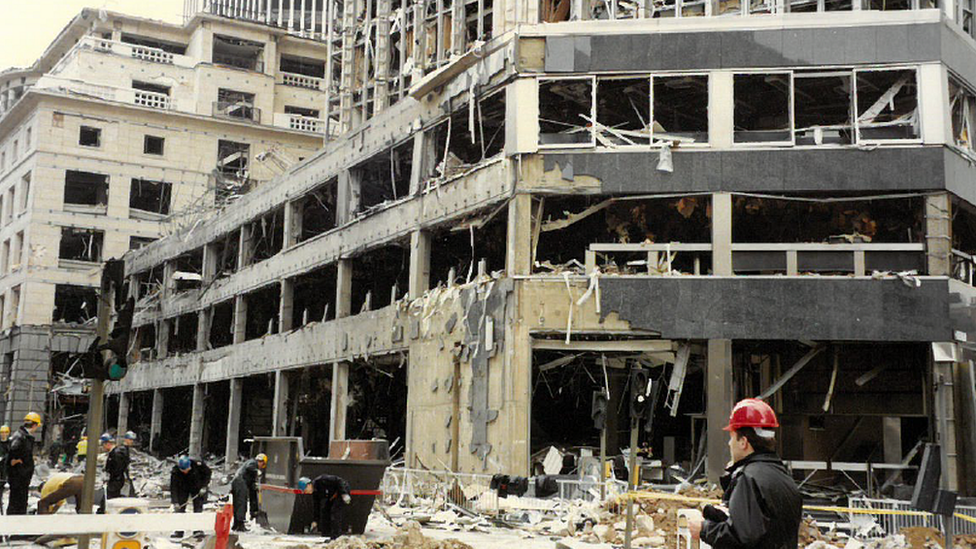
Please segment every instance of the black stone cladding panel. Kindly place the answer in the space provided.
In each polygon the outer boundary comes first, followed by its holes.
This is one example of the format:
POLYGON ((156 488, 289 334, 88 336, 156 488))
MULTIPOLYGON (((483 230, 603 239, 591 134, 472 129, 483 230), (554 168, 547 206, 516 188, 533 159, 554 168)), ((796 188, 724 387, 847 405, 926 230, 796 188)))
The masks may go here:
POLYGON ((543 152, 545 171, 559 169, 565 173, 592 176, 602 182, 602 192, 610 194, 688 192, 848 192, 915 191, 944 189, 946 184, 945 164, 946 154, 943 147, 913 147, 909 148, 880 148, 873 150, 839 149, 725 150, 719 151, 693 150, 675 150, 673 154, 674 172, 657 171, 658 156, 655 152, 559 153, 543 152))
POLYGON ((943 42, 941 22, 842 27, 652 33, 636 34, 558 36, 547 37, 546 73, 571 72, 656 71, 786 67, 828 65, 858 65, 892 63, 909 63, 938 60, 943 42), (572 47, 572 61, 568 60, 572 47))
POLYGON ((634 329, 656 332, 664 339, 745 339, 768 340, 907 341, 952 341, 953 333, 949 312, 948 280, 925 279, 918 288, 896 279, 883 280, 812 277, 808 278, 607 277, 600 280, 601 310, 604 317, 614 311, 634 329))

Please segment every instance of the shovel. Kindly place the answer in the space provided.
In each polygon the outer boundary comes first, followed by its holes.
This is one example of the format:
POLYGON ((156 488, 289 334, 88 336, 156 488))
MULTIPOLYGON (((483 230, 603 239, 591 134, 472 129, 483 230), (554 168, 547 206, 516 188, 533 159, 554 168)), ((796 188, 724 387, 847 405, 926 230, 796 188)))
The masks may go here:
POLYGON ((260 510, 255 513, 254 520, 263 528, 270 528, 270 525, 266 511, 260 510))

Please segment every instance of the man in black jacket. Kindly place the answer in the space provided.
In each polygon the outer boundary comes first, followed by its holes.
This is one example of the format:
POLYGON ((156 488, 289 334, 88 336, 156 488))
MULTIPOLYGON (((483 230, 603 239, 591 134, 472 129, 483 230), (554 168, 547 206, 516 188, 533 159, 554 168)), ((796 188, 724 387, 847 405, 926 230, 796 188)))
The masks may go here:
POLYGON ((724 492, 723 499, 724 507, 706 506, 704 514, 692 518, 689 525, 693 537, 701 539, 716 549, 756 548, 761 549, 795 549, 798 544, 798 531, 802 516, 802 497, 787 469, 775 453, 775 428, 780 427, 771 406, 758 399, 745 399, 734 406, 727 429, 730 434, 729 445, 733 462, 721 479, 724 492))
POLYGON ((111 499, 121 497, 123 488, 129 473, 130 456, 128 447, 124 446, 117 446, 113 436, 109 433, 104 433, 100 438, 102 450, 108 453, 105 464, 105 471, 108 476, 106 484, 106 498, 111 499))
POLYGON ((8 481, 10 488, 10 493, 7 510, 7 515, 26 515, 29 485, 34 471, 34 462, 33 449, 35 440, 33 435, 41 425, 41 416, 33 411, 25 416, 24 423, 10 439, 10 450, 7 457, 8 475, 8 481))
POLYGON ((331 539, 335 539, 343 534, 343 508, 351 503, 351 492, 349 483, 342 478, 334 475, 323 474, 312 480, 307 477, 302 477, 298 482, 298 489, 305 493, 313 495, 313 505, 315 520, 313 528, 317 525, 320 534, 331 539))
POLYGON ((189 500, 192 499, 193 513, 201 513, 207 497, 207 491, 212 475, 211 469, 203 462, 184 455, 179 457, 176 465, 172 468, 170 480, 171 499, 175 512, 183 514, 189 500))
POLYGON ((267 456, 262 453, 253 458, 246 461, 238 470, 231 483, 231 491, 234 515, 233 530, 238 531, 246 531, 246 514, 249 505, 252 519, 256 518, 260 512, 258 497, 258 480, 260 473, 267 466, 267 456))
POLYGON ((9 452, 10 442, 10 428, 6 425, 2 425, 0 428, 0 512, 2 512, 2 498, 7 482, 7 456, 9 452))

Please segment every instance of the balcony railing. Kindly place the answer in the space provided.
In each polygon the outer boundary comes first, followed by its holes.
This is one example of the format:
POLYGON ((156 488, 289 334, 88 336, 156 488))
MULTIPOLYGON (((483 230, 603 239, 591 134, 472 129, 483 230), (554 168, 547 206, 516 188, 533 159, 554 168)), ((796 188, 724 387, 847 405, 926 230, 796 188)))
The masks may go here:
POLYGON ((194 66, 193 60, 186 55, 174 54, 158 48, 131 44, 87 35, 79 44, 80 47, 87 47, 99 52, 116 54, 155 63, 167 64, 190 68, 194 66))
POLYGON ((142 90, 133 90, 134 97, 133 102, 138 105, 159 109, 167 109, 171 108, 171 104, 170 97, 166 94, 142 90))
POLYGON ((213 115, 217 117, 245 120, 260 123, 260 109, 253 106, 253 104, 237 101, 215 101, 213 104, 213 115))
POLYGON ((325 128, 325 121, 318 118, 286 113, 275 113, 274 118, 274 126, 277 127, 313 133, 323 133, 325 128))
MULTIPOLYGON (((802 273, 813 273, 826 276, 841 275, 866 276, 874 272, 898 272, 913 271, 920 273, 925 271, 924 244, 918 243, 732 243, 733 272, 738 275, 776 275, 796 276, 802 273)), ((702 274, 708 269, 702 267, 711 259, 712 247, 711 243, 635 243, 596 243, 590 245, 586 253, 586 272, 592 272, 597 265, 598 255, 629 257, 625 264, 631 267, 639 267, 648 274, 702 274)), ((975 268, 971 256, 954 251, 954 258, 965 257, 969 264, 964 271, 969 278, 956 277, 971 283, 975 268)))
POLYGON ((321 78, 286 72, 281 72, 281 84, 289 86, 311 89, 321 91, 324 89, 324 79, 321 78))

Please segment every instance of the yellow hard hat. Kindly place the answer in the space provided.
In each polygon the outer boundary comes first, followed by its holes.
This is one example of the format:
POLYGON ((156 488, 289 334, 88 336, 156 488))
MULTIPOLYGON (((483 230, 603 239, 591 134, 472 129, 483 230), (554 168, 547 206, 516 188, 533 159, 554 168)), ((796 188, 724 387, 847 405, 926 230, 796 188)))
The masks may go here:
POLYGON ((32 422, 38 424, 42 424, 41 417, 38 413, 34 412, 28 412, 24 418, 24 422, 32 422))
POLYGON ((268 460, 267 456, 263 453, 259 453, 255 458, 259 465, 259 467, 264 468, 266 465, 268 460))
POLYGON ((5 425, 1 425, 3 426, 0 426, 0 434, 8 434, 10 433, 10 429, 9 426, 5 425))

